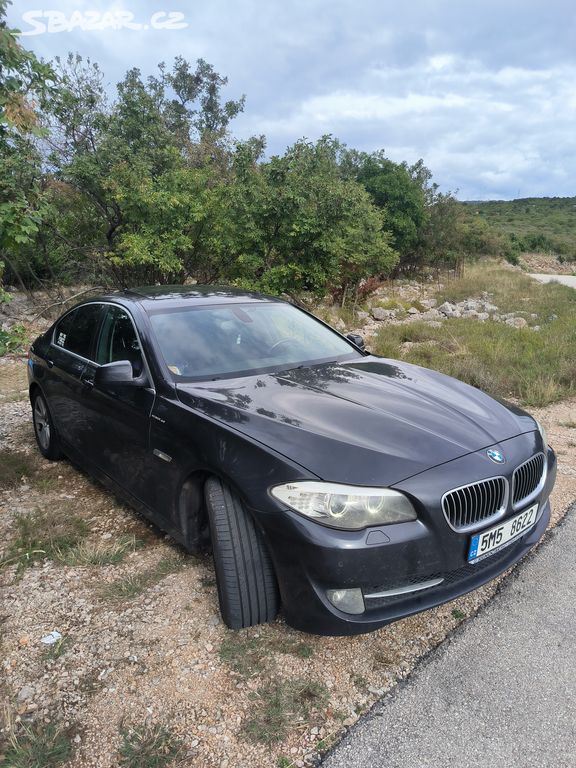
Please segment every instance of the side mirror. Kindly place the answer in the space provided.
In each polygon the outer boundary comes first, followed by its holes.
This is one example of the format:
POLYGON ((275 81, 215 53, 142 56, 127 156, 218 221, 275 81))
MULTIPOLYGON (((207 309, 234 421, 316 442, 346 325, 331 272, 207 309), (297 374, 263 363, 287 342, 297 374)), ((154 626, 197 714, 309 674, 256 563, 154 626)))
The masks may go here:
POLYGON ((357 347, 361 350, 365 350, 365 344, 363 338, 359 334, 346 334, 346 338, 350 341, 357 347))
POLYGON ((147 382, 145 373, 138 377, 134 376, 132 364, 127 360, 113 362, 103 365, 96 369, 94 377, 94 385, 99 388, 106 389, 113 389, 126 386, 144 386, 147 382))

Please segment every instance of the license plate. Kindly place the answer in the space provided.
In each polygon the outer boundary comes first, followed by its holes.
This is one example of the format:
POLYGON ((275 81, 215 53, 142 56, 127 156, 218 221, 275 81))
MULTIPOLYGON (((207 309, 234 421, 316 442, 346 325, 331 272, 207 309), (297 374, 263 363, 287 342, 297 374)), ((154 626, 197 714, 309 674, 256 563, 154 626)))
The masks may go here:
POLYGON ((468 556, 468 562, 475 563, 505 547, 532 526, 536 520, 538 508, 538 503, 519 514, 496 526, 473 536, 471 540, 468 556))

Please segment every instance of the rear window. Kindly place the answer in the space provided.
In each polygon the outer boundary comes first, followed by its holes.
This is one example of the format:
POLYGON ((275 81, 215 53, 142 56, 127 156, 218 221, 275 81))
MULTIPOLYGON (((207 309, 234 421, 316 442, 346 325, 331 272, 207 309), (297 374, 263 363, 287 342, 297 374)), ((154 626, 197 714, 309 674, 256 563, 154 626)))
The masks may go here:
POLYGON ((290 305, 278 303, 235 304, 179 308, 172 310, 158 310, 150 313, 151 324, 167 367, 176 379, 211 379, 252 374, 258 372, 283 369, 316 363, 352 359, 359 354, 354 348, 337 334, 313 318, 290 305))
POLYGON ((102 304, 88 304, 71 311, 57 325, 54 332, 53 343, 59 347, 88 359, 93 359, 93 340, 99 324, 102 304))

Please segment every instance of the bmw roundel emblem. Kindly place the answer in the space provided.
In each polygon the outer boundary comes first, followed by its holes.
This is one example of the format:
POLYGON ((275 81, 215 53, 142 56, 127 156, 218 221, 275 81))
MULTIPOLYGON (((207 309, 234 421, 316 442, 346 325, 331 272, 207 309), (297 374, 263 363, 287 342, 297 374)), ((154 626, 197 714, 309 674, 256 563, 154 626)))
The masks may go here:
POLYGON ((486 451, 486 452, 489 459, 498 464, 502 464, 505 463, 505 458, 502 452, 498 450, 490 449, 486 451))

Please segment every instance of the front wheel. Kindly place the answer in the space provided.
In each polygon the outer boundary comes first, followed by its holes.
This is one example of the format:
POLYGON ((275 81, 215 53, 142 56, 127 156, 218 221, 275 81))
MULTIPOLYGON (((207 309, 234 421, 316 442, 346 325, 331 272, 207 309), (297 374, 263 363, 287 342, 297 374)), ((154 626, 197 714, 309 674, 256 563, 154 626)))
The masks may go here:
POLYGON ((205 486, 205 496, 208 512, 221 615, 226 625, 234 630, 272 621, 278 612, 279 604, 278 588, 271 559, 260 533, 239 499, 218 478, 209 478, 205 486))
POLYGON ((32 398, 33 423, 36 440, 40 451, 44 457, 50 460, 56 460, 61 458, 61 452, 59 446, 56 432, 48 406, 44 397, 39 391, 32 398))

